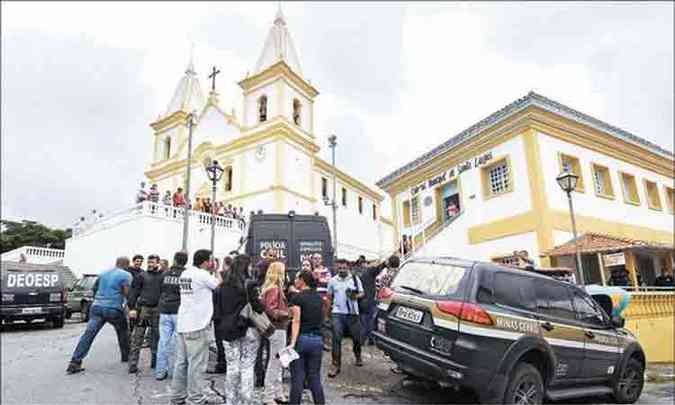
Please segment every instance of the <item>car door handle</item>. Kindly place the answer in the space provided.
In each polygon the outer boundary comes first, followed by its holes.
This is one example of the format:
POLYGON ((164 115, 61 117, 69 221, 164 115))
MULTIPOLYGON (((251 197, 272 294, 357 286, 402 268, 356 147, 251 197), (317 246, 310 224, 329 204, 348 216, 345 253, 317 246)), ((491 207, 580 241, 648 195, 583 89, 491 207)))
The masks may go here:
POLYGON ((589 338, 589 339, 593 339, 595 336, 595 335, 592 331, 586 330, 585 332, 585 336, 589 338))
POLYGON ((551 331, 555 328, 554 327, 550 322, 546 322, 541 324, 541 327, 547 331, 551 331))

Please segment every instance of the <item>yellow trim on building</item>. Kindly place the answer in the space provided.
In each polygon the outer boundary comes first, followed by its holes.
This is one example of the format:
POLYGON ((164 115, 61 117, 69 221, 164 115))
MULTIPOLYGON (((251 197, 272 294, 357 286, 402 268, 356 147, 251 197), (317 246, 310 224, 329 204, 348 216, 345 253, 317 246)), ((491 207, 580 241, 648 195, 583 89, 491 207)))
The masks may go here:
POLYGON ((477 244, 510 236, 518 235, 531 232, 536 232, 539 221, 540 213, 532 210, 524 213, 470 227, 467 229, 469 244, 477 244))
POLYGON ((259 85, 263 84, 268 80, 276 76, 281 76, 286 78, 300 90, 306 93, 311 98, 315 97, 319 94, 318 90, 308 83, 301 77, 291 70, 289 66, 284 61, 280 61, 261 72, 253 76, 246 78, 238 83, 243 90, 245 95, 254 90, 259 85))
POLYGON ((637 181, 635 176, 623 171, 619 170, 618 175, 624 203, 636 206, 640 206, 641 204, 640 198, 637 186, 637 181), (626 190, 626 180, 632 181, 633 190, 626 190), (634 192, 635 200, 628 194, 634 192))
POLYGON ((156 132, 160 132, 170 127, 174 126, 181 123, 187 125, 187 120, 189 113, 182 111, 177 111, 173 113, 154 122, 149 124, 156 132))
POLYGON ((486 201, 496 197, 499 197, 514 191, 515 187, 515 180, 510 157, 509 155, 504 155, 496 158, 490 163, 480 168, 480 175, 483 200, 486 201), (489 171, 496 166, 501 164, 505 162, 507 169, 507 180, 508 182, 505 190, 498 193, 492 193, 491 186, 489 175, 489 171))
POLYGON ((564 159, 570 162, 572 166, 572 173, 579 177, 574 191, 581 193, 585 193, 585 186, 583 174, 583 170, 581 169, 581 165, 578 157, 567 154, 569 153, 558 152, 557 155, 558 156, 559 170, 560 173, 564 172, 564 159))
POLYGON ((656 211, 662 211, 662 205, 657 183, 654 181, 647 179, 643 179, 643 186, 649 209, 656 211), (657 201, 653 201, 654 198, 657 201))

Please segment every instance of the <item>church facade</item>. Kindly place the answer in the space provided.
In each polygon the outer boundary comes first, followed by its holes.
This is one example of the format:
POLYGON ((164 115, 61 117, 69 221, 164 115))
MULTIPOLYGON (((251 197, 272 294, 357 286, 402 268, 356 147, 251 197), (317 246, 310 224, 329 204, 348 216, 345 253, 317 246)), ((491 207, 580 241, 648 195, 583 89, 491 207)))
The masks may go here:
POLYGON ((153 157, 144 171, 149 183, 158 185, 160 190, 175 190, 179 187, 185 188, 188 147, 188 122, 191 111, 194 116, 192 135, 191 184, 190 199, 211 197, 211 186, 204 169, 204 161, 216 160, 226 170, 217 187, 216 200, 244 209, 245 213, 261 210, 266 213, 285 213, 292 210, 299 214, 317 214, 326 216, 332 228, 332 210, 323 200, 333 198, 333 178, 335 174, 338 230, 338 256, 352 259, 361 254, 373 258, 390 254, 396 247, 393 223, 381 215, 382 193, 377 189, 369 186, 320 158, 314 124, 316 98, 320 93, 302 74, 299 59, 283 15, 278 12, 253 72, 238 83, 243 93, 243 110, 240 117, 221 108, 217 92, 213 89, 205 96, 191 61, 178 85, 165 113, 150 125, 153 130, 153 157))

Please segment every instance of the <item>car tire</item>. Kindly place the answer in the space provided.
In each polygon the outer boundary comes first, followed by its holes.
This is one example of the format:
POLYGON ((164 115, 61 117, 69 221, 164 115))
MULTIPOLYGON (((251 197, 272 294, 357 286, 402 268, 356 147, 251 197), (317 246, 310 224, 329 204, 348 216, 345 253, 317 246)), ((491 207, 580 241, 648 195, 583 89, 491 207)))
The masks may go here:
POLYGON ((81 305, 81 321, 84 322, 88 322, 89 319, 90 305, 88 302, 84 301, 81 305))
POLYGON ((635 403, 641 394, 644 384, 644 365, 638 360, 634 358, 630 358, 626 364, 614 385, 614 398, 617 403, 622 404, 630 404, 635 403))
POLYGON ((512 373, 505 391, 503 404, 542 404, 544 395, 544 389, 543 380, 538 369, 527 363, 521 363, 516 365, 512 373))
POLYGON ((70 309, 66 309, 64 314, 64 318, 69 320, 70 318, 71 320, 72 315, 72 311, 70 309))
POLYGON ((55 328, 63 328, 65 323, 65 319, 64 317, 60 317, 58 318, 53 318, 52 320, 54 329, 55 328))

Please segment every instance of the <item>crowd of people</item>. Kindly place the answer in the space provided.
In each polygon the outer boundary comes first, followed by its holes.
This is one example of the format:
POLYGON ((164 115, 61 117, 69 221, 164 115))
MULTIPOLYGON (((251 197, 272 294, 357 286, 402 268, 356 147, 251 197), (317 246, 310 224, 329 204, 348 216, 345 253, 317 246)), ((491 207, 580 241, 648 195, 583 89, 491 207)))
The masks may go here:
POLYGON ((237 207, 230 204, 225 205, 223 201, 213 201, 208 197, 203 198, 199 197, 195 197, 194 204, 186 197, 182 188, 178 187, 173 193, 168 190, 164 192, 163 197, 156 184, 152 184, 148 190, 146 190, 146 182, 141 182, 139 191, 136 196, 135 202, 139 204, 145 201, 149 201, 158 204, 182 208, 188 207, 188 209, 234 219, 245 221, 245 216, 243 207, 237 207))
POLYGON ((362 345, 367 344, 374 328, 378 289, 387 284, 398 269, 399 258, 395 255, 382 262, 367 262, 363 256, 355 262, 336 259, 332 270, 326 267, 320 254, 314 254, 302 260, 301 268, 289 275, 285 261, 276 249, 269 249, 256 264, 249 256, 232 252, 220 262, 208 249, 194 252, 191 266, 187 267, 187 252, 176 252, 171 266, 157 255, 148 256, 146 270, 142 268, 144 256, 119 257, 113 268, 100 274, 94 287, 94 298, 87 326, 77 345, 67 368, 69 375, 84 370, 82 364, 97 334, 107 322, 116 329, 122 363, 127 362, 129 374, 139 373, 139 356, 148 329, 150 333, 151 367, 157 380, 171 379, 172 404, 222 403, 222 399, 207 392, 203 373, 207 371, 210 342, 215 338, 217 349, 217 363, 213 372, 226 374, 224 381, 226 402, 230 404, 256 404, 253 393, 257 382, 264 386, 262 402, 266 404, 281 403, 300 404, 305 387, 311 391, 315 404, 326 403, 322 383, 321 363, 324 351, 331 351, 331 367, 327 374, 329 378, 337 377, 342 367, 342 341, 348 330, 353 342, 354 366, 363 366, 362 345), (290 372, 290 386, 285 390, 282 382, 284 365, 279 353, 293 349, 298 358, 286 365, 290 372), (265 349, 269 355, 265 364, 262 353, 265 349))

